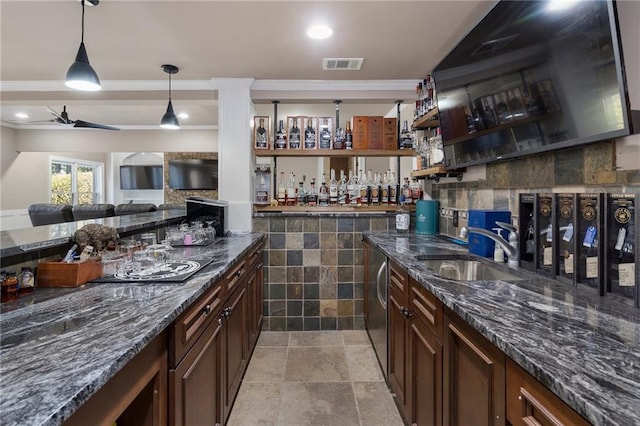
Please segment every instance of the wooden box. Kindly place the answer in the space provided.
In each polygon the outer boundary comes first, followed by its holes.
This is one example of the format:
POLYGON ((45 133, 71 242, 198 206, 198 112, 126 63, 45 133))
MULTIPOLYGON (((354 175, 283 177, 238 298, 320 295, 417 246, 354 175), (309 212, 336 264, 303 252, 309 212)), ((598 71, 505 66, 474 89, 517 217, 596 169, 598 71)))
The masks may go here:
POLYGON ((379 150, 383 149, 383 116, 368 116, 368 143, 367 147, 371 150, 379 150))
POLYGON ((36 278, 36 287, 77 287, 87 282, 102 276, 102 265, 100 260, 91 260, 81 263, 45 262, 38 263, 36 278))
POLYGON ((398 137, 397 118, 383 118, 383 150, 398 150, 398 137))
POLYGON ((368 116, 353 116, 351 125, 352 129, 353 145, 353 150, 366 150, 368 147, 368 116))

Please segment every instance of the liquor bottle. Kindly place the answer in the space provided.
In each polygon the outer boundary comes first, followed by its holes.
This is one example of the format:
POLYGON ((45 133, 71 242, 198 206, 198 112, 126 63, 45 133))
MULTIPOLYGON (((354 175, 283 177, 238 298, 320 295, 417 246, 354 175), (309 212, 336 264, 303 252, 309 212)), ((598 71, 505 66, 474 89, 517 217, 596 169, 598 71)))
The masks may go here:
POLYGON ((355 206, 359 204, 360 200, 359 186, 357 176, 356 178, 351 171, 349 179, 347 183, 347 190, 349 198, 349 203, 351 206, 355 206))
POLYGON ((399 232, 404 233, 408 232, 410 224, 410 215, 408 209, 405 208, 405 202, 402 198, 401 201, 397 208, 396 215, 396 231, 399 232))
POLYGON ((307 205, 310 206, 317 206, 318 202, 318 195, 316 191, 315 184, 315 178, 312 178, 311 180, 309 189, 307 195, 307 205))
POLYGON ((340 178, 338 182, 338 205, 344 206, 347 202, 348 195, 347 194, 347 185, 345 175, 343 170, 341 170, 340 173, 340 178))
POLYGON ((328 206, 329 204, 329 191, 327 187, 326 180, 326 175, 324 172, 323 175, 318 197, 318 205, 322 207, 328 206))
POLYGON ((380 198, 380 203, 383 205, 388 205, 389 203, 389 172, 385 172, 381 181, 380 198))
POLYGON ((306 175, 303 175, 302 178, 303 198, 303 205, 307 205, 308 204, 308 200, 309 188, 306 181, 306 175))
POLYGON ((264 118, 259 118, 259 125, 256 131, 256 149, 268 149, 268 136, 267 131, 264 127, 264 118))
POLYGON ((351 129, 350 121, 346 121, 345 140, 345 149, 352 150, 353 148, 353 137, 351 129))
POLYGON ((329 194, 329 203, 332 205, 336 205, 338 201, 338 183, 335 177, 335 170, 331 169, 330 173, 329 194))
POLYGON ((276 131, 275 144, 275 149, 279 150, 288 148, 287 147, 287 138, 286 134, 284 130, 284 125, 283 120, 279 120, 279 127, 277 133, 276 131))
POLYGON ((304 149, 317 149, 316 140, 316 132, 313 126, 313 118, 308 118, 306 127, 304 133, 304 149))
POLYGON ((361 171, 360 170, 361 178, 359 179, 360 197, 360 201, 361 205, 368 205, 369 203, 369 191, 367 178, 365 174, 361 171))
POLYGON ((371 179, 371 170, 368 171, 369 186, 370 190, 369 191, 370 196, 369 203, 371 205, 379 205, 380 201, 380 193, 379 191, 380 187, 379 180, 379 176, 376 172, 371 179))
POLYGON ((286 189, 286 205, 289 206, 295 206, 297 201, 296 193, 295 176, 293 172, 291 172, 290 175, 288 183, 286 189))
POLYGON ((319 149, 331 149, 332 145, 331 140, 331 134, 328 121, 325 117, 322 124, 320 128, 319 141, 319 149))
POLYGON ((422 188, 420 184, 418 183, 417 178, 413 178, 413 180, 411 184, 411 204, 417 204, 417 201, 421 199, 422 197, 422 188))
POLYGON ((304 187, 304 183, 301 180, 298 187, 296 204, 298 206, 304 206, 305 204, 306 192, 304 187))
POLYGON ((411 190, 408 176, 404 178, 404 183, 402 189, 401 200, 406 201, 411 199, 411 190))
POLYGON ((282 206, 286 205, 286 192, 285 179, 284 172, 280 172, 280 178, 278 184, 278 193, 277 197, 278 205, 282 206))
POLYGON ((399 184, 395 177, 395 173, 391 171, 389 181, 389 203, 390 205, 394 205, 398 203, 399 188, 399 184))
POLYGON ((340 150, 345 148, 345 133, 343 129, 339 127, 336 131, 336 136, 335 136, 333 149, 340 150))
POLYGON ((300 130, 298 126, 297 119, 298 118, 294 117, 291 129, 289 131, 289 149, 299 149, 301 148, 300 143, 301 143, 300 134, 300 130))
POLYGON ((413 147, 413 137, 411 133, 408 128, 408 122, 406 119, 403 124, 403 126, 402 130, 400 134, 400 149, 412 149, 413 147))

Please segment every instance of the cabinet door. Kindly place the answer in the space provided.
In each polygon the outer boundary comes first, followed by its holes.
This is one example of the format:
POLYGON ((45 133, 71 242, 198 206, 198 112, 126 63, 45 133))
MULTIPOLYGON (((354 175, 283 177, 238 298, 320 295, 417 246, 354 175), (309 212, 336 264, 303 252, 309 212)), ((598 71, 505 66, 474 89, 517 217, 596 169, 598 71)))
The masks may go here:
POLYGON ((251 269, 248 280, 247 287, 249 302, 249 313, 248 317, 249 325, 248 341, 249 347, 249 353, 253 350, 260 332, 262 324, 263 284, 263 264, 261 261, 254 265, 251 265, 251 269))
POLYGON ((421 320, 414 316, 411 320, 409 332, 409 364, 408 369, 409 393, 408 398, 411 402, 411 414, 410 423, 420 426, 424 425, 437 426, 442 425, 442 395, 443 391, 442 382, 442 345, 429 330, 421 320))
POLYGON ((247 346, 248 320, 248 300, 246 285, 239 288, 229 299, 227 307, 223 311, 223 315, 225 319, 223 322, 223 367, 222 371, 224 375, 223 414, 223 424, 227 418, 241 382, 247 363, 247 358, 248 350, 247 346))
POLYGON ((406 305, 402 303, 402 300, 390 285, 389 291, 388 312, 389 336, 389 364, 388 379, 391 389, 395 394, 395 398, 397 403, 401 408, 406 419, 409 417, 409 411, 410 407, 407 398, 407 368, 408 340, 407 336, 408 330, 408 322, 406 316, 406 305))
POLYGON ((444 369, 444 424, 456 426, 477 425, 505 425, 505 355, 478 332, 452 312, 448 311, 445 316, 444 369))
POLYGON ((217 319, 208 326, 203 334, 177 367, 169 372, 169 408, 170 424, 177 426, 186 426, 198 424, 214 425, 221 421, 220 410, 220 355, 222 328, 222 321, 217 319))

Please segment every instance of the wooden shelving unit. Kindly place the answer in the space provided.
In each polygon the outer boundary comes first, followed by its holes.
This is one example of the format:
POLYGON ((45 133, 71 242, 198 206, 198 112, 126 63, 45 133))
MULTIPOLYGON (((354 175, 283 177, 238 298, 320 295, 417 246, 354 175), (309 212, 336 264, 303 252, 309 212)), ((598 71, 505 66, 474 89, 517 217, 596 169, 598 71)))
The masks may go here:
POLYGON ((437 119, 438 113, 438 109, 434 108, 423 116, 415 120, 412 125, 412 129, 417 130, 424 130, 439 127, 439 120, 437 119))
POLYGON ((253 152, 255 156, 260 157, 340 157, 392 157, 396 156, 409 157, 415 155, 415 151, 410 149, 396 150, 330 150, 322 150, 318 149, 312 150, 302 150, 304 149, 293 150, 289 149, 279 150, 270 149, 266 150, 254 149, 253 152))
POLYGON ((463 174, 466 170, 465 168, 452 170, 448 170, 445 166, 436 166, 426 169, 424 169, 411 172, 411 177, 419 179, 432 179, 437 182, 443 177, 455 177, 458 181, 462 181, 463 174))

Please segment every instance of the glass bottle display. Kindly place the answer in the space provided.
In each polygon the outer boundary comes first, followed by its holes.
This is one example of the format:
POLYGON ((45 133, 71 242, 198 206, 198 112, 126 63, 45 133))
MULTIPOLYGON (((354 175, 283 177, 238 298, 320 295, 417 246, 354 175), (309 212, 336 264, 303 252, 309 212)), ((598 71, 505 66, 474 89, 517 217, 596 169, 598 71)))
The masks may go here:
POLYGON ((297 201, 295 176, 293 172, 291 172, 287 185, 286 190, 286 205, 289 206, 295 206, 297 201))
POLYGON ((264 118, 259 118, 259 125, 256 131, 256 148, 261 149, 268 149, 268 135, 267 131, 264 126, 264 118))
POLYGON ((277 200, 279 206, 283 206, 286 205, 286 191, 285 176, 284 172, 280 172, 280 176, 278 184, 277 200))
POLYGON ((304 132, 304 149, 317 149, 316 131, 313 126, 314 125, 312 117, 307 120, 307 125, 304 132))
POLYGON ((353 136, 352 134, 350 121, 346 121, 345 138, 345 149, 352 150, 353 148, 353 136))
POLYGON ((338 183, 335 177, 335 170, 331 169, 330 173, 329 194, 329 204, 334 205, 338 204, 338 183))
POLYGON ((406 119, 403 124, 403 127, 400 134, 400 142, 399 140, 400 149, 413 149, 413 136, 408 127, 408 122, 406 119))
POLYGON ((332 149, 332 141, 330 128, 328 119, 323 117, 319 133, 319 149, 332 149))
POLYGON ((326 180, 326 176, 323 172, 323 175, 318 197, 318 205, 322 207, 325 207, 329 205, 329 191, 327 187, 326 180))
POLYGON ((318 200, 317 198, 318 196, 316 189, 316 185, 315 178, 312 178, 310 184, 309 189, 307 193, 307 205, 310 206, 317 206, 318 200))

